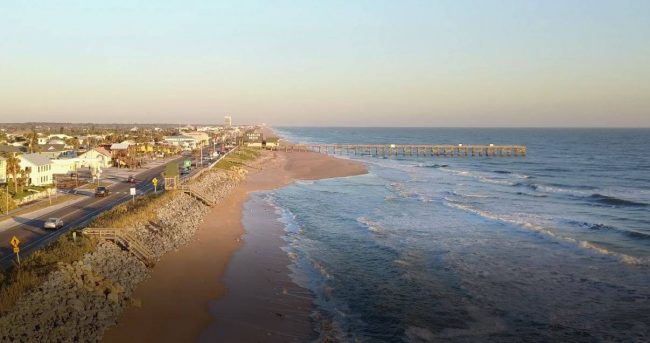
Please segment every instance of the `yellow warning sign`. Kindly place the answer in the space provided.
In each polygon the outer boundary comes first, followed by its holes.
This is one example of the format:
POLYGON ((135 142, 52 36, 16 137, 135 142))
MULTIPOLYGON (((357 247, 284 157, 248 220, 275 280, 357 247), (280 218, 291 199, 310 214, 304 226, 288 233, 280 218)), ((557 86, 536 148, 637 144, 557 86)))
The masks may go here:
POLYGON ((14 235, 10 242, 13 247, 16 248, 19 246, 20 242, 20 240, 15 236, 14 235))
POLYGON ((19 253, 20 249, 19 247, 14 247, 13 249, 14 253, 17 253, 15 254, 19 253))
POLYGON ((158 183, 158 179, 157 178, 154 178, 153 177, 152 182, 155 187, 158 183))

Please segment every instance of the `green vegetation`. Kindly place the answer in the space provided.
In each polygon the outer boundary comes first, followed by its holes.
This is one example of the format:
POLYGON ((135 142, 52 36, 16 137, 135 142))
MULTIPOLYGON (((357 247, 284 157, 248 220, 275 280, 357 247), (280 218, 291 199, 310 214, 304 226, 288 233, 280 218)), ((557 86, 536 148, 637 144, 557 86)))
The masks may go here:
POLYGON ((21 187, 15 187, 13 180, 9 180, 8 185, 9 183, 9 191, 10 197, 15 200, 19 200, 31 195, 35 193, 41 192, 53 187, 52 185, 46 186, 31 186, 25 187, 19 188, 21 187))
POLYGON ((254 160, 258 158, 262 152, 258 149, 243 147, 230 154, 224 158, 215 165, 215 168, 230 170, 234 167, 241 167, 246 165, 246 162, 254 160))
POLYGON ((71 263, 78 260, 84 255, 94 250, 98 241, 78 234, 75 242, 71 234, 67 234, 60 237, 53 243, 40 250, 36 251, 27 258, 23 260, 21 264, 10 269, 6 275, 0 273, 0 313, 4 313, 12 308, 21 295, 40 285, 51 271, 55 270, 59 262, 66 263, 71 263))
POLYGON ((159 194, 136 198, 135 204, 131 201, 117 206, 109 211, 103 213, 92 221, 88 227, 107 228, 127 228, 136 226, 138 224, 156 220, 155 210, 163 205, 166 200, 170 197, 172 193, 166 192, 159 192, 159 194))
POLYGON ((9 210, 15 209, 16 205, 14 200, 10 192, 10 195, 8 199, 7 197, 7 193, 5 189, 0 189, 0 213, 4 214, 5 213, 9 210))
MULTIPOLYGON (((58 262, 71 263, 77 261, 84 255, 95 250, 97 244, 97 240, 78 234, 75 242, 70 234, 65 234, 53 243, 35 252, 27 258, 23 260, 20 266, 14 266, 5 274, 0 273, 0 314, 10 310, 21 296, 44 282, 48 274, 56 269, 58 262)), ((135 203, 131 202, 121 204, 97 217, 88 227, 114 227, 121 228, 132 227, 140 223, 156 220, 155 210, 161 206, 173 193, 162 192, 155 195, 137 198, 135 203)))

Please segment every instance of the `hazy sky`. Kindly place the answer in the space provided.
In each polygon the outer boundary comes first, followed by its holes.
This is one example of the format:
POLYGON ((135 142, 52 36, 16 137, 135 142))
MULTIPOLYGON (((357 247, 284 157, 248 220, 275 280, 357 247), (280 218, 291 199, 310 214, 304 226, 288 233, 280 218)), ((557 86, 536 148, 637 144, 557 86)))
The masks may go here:
POLYGON ((90 1, 0 1, 0 122, 45 121, 143 122, 191 123, 222 122, 224 114, 232 114, 234 123, 265 122, 273 125, 450 126, 650 126, 650 1, 545 1, 431 1, 198 1, 90 1))

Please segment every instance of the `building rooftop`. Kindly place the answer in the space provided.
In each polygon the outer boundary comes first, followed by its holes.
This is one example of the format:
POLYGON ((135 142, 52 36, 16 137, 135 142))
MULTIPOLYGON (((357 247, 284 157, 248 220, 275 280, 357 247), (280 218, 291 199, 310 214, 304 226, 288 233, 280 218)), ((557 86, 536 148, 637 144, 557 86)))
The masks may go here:
POLYGON ((9 145, 4 144, 0 145, 0 152, 9 153, 21 153, 26 152, 26 148, 23 147, 23 148, 10 145, 9 145))
POLYGON ((125 142, 121 143, 115 143, 111 145, 110 150, 127 150, 130 144, 128 143, 124 143, 125 142))
POLYGON ((49 159, 49 158, 46 157, 42 155, 33 153, 34 154, 25 154, 20 156, 20 159, 31 163, 38 166, 47 165, 51 163, 49 159))
POLYGON ((39 145, 40 151, 43 152, 60 152, 68 150, 71 150, 65 148, 65 144, 42 144, 44 145, 39 145))

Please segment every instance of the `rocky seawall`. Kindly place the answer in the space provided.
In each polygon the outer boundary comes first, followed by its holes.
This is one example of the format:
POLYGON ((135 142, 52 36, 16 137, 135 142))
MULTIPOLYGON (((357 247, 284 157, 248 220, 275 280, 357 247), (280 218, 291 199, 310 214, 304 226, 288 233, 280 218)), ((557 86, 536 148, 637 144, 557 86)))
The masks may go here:
MULTIPOLYGON (((115 324, 120 313, 128 306, 139 306, 138 300, 130 297, 136 286, 149 276, 149 270, 141 260, 112 242, 101 242, 94 252, 87 254, 80 260, 71 264, 60 263, 55 271, 51 272, 43 284, 22 296, 12 310, 0 317, 0 342, 61 341, 99 341, 106 329, 115 324)), ((177 249, 191 240, 204 215, 211 209, 202 202, 182 192, 176 192, 155 212, 157 220, 138 223, 127 230, 144 244, 157 259, 167 252, 177 249)), ((245 177, 245 170, 237 169, 232 171, 210 170, 192 183, 191 187, 211 197, 218 205, 245 177)))

